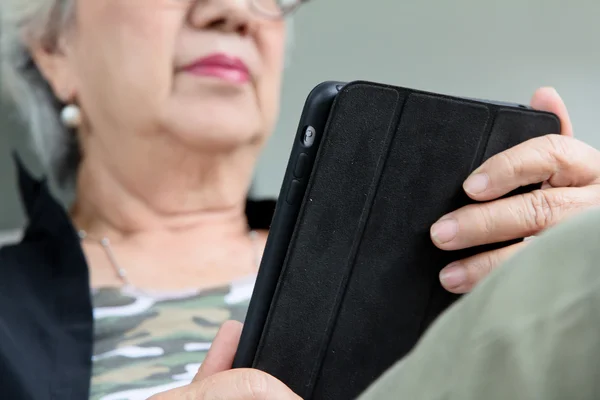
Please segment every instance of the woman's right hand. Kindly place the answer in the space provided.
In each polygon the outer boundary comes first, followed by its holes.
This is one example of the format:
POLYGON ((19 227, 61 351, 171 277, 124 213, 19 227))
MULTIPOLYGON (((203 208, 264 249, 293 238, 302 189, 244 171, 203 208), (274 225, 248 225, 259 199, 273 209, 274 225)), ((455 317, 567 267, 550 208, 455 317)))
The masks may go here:
POLYGON ((243 400, 302 400, 295 393, 279 380, 268 374, 258 370, 250 369, 231 369, 234 357, 239 341, 243 325, 234 321, 229 321, 222 326, 213 342, 209 351, 197 374, 189 385, 158 394, 148 400, 191 400, 195 399, 209 400, 214 399, 243 400))

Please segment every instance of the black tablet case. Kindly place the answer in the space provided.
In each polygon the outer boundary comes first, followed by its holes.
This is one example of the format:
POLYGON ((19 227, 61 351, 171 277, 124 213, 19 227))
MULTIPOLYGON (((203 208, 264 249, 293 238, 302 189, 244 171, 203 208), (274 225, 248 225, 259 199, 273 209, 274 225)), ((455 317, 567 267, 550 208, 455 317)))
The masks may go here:
MULTIPOLYGON (((430 227, 438 218, 472 201, 463 192, 462 183, 474 169, 491 156, 528 139, 541 135, 560 132, 559 119, 552 114, 456 98, 366 82, 352 82, 342 90, 335 101, 277 288, 253 366, 276 376, 305 399, 353 399, 391 365, 410 351, 431 321, 457 298, 441 288, 438 276, 440 270, 450 262, 497 246, 452 252, 439 251, 430 241, 430 227)), ((530 191, 531 186, 518 191, 530 191)))

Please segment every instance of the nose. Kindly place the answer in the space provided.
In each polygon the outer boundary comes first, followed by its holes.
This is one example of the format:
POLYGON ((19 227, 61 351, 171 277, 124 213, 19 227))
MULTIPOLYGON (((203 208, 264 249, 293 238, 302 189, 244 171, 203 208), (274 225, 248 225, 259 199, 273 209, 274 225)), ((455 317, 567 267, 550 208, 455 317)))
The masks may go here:
POLYGON ((243 36, 249 35, 254 28, 255 21, 249 6, 249 0, 194 0, 189 14, 189 24, 196 29, 212 29, 221 31, 225 33, 234 33, 243 36))

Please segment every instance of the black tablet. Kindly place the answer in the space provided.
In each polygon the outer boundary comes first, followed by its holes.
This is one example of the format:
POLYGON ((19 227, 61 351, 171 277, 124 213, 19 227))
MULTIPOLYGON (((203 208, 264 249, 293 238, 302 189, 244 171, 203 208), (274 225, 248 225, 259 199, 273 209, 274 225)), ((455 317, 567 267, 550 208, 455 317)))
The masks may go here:
MULTIPOLYGON (((556 115, 513 104, 466 99, 370 82, 357 81, 342 86, 330 85, 333 101, 324 130, 318 133, 318 150, 308 172, 293 176, 302 147, 295 143, 279 201, 279 210, 295 204, 293 213, 277 212, 285 221, 283 230, 274 220, 236 360, 236 367, 256 367, 277 377, 304 399, 350 399, 356 397, 389 367, 412 349, 431 322, 458 298, 442 288, 438 276, 441 269, 453 261, 508 244, 503 243, 450 252, 440 250, 430 241, 430 226, 442 216, 474 201, 463 192, 462 184, 471 172, 489 157, 534 137, 560 132, 560 123, 556 115), (296 198, 294 184, 300 194, 296 198)), ((296 141, 303 140, 307 124, 302 121, 296 141)), ((530 191, 539 184, 517 189, 508 195, 530 191)))

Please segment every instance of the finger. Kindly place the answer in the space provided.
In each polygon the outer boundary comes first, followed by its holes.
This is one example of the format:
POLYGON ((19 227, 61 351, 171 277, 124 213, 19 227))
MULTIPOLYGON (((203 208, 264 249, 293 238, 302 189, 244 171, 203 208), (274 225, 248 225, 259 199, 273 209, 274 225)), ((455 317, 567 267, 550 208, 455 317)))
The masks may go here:
POLYGON ((598 150, 573 138, 559 135, 548 135, 532 139, 491 157, 472 173, 463 184, 464 191, 472 198, 479 201, 486 201, 500 197, 519 187, 546 181, 553 187, 584 186, 598 181, 600 174, 600 158, 598 150))
POLYGON ((154 400, 183 399, 222 400, 222 399, 235 400, 302 400, 295 393, 280 381, 272 376, 261 371, 252 369, 237 369, 221 372, 186 386, 171 390, 155 397, 154 400))
POLYGON ((528 241, 525 241, 499 249, 482 253, 476 255, 451 264, 444 268, 440 273, 440 281, 443 287, 450 292, 460 294, 470 292, 473 287, 497 267, 522 248, 527 245, 528 241))
POLYGON ((554 88, 544 87, 537 90, 534 94, 531 100, 531 107, 537 110, 549 112, 553 113, 559 117, 561 124, 561 130, 560 134, 566 136, 574 136, 571 120, 566 105, 558 93, 554 88))
POLYGON ((235 321, 226 321, 221 327, 212 343, 210 348, 193 381, 199 381, 217 373, 231 369, 241 334, 243 325, 239 322, 235 321))
POLYGON ((203 393, 203 397, 198 397, 207 400, 218 400, 222 399, 235 400, 297 400, 301 398, 279 380, 270 375, 258 370, 250 369, 239 369, 234 371, 229 371, 218 377, 224 380, 223 384, 217 384, 207 381, 201 384, 200 392, 203 393))
POLYGON ((596 205, 600 204, 600 184, 583 188, 553 188, 535 191, 490 202, 467 205, 443 217, 431 227, 431 237, 438 248, 445 250, 456 250, 491 243, 496 243, 531 236, 536 234, 580 212, 596 205))

